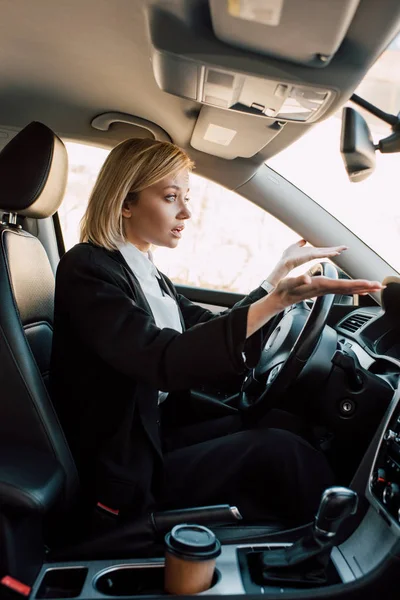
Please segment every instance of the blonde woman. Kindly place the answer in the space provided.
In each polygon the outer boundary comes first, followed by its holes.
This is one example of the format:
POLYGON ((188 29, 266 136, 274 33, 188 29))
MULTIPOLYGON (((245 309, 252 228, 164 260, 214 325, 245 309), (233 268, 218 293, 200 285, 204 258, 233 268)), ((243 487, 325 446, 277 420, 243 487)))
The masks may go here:
POLYGON ((53 399, 80 471, 82 481, 89 501, 121 520, 156 507, 183 507, 221 503, 236 504, 246 519, 258 519, 272 513, 297 523, 312 518, 322 490, 332 483, 332 475, 324 456, 304 439, 286 429, 270 428, 244 429, 238 416, 220 418, 196 424, 174 422, 170 414, 187 413, 191 389, 204 384, 216 384, 224 378, 243 373, 258 362, 262 343, 263 328, 270 319, 292 303, 326 293, 365 293, 381 289, 379 282, 335 280, 305 276, 283 279, 293 267, 315 258, 338 255, 344 248, 306 248, 303 241, 287 249, 266 283, 229 310, 217 316, 178 295, 171 281, 157 270, 149 253, 152 245, 176 248, 190 214, 188 199, 191 159, 178 147, 169 143, 131 138, 114 148, 105 162, 93 190, 81 226, 81 242, 63 256, 57 271, 51 383, 53 399))

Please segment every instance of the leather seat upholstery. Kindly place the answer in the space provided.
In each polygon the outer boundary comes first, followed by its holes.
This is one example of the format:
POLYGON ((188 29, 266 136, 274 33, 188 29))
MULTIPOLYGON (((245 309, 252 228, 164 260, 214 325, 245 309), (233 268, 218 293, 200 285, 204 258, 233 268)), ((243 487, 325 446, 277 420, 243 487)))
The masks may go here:
MULTIPOLYGON (((22 229, 19 225, 11 223, 1 223, 0 231, 0 387, 2 391, 0 405, 0 438, 2 445, 17 446, 45 453, 56 459, 64 471, 64 483, 62 500, 65 510, 73 501, 78 488, 78 478, 75 465, 47 391, 46 384, 49 369, 51 350, 55 278, 45 250, 39 240, 22 229)), ((48 128, 40 123, 33 122, 20 132, 0 153, 1 208, 13 215, 17 214, 23 217, 43 218, 54 214, 61 202, 65 191, 68 171, 68 160, 65 147, 59 138, 48 128)))
POLYGON ((13 294, 21 322, 31 350, 41 374, 47 386, 50 362, 54 305, 54 276, 44 248, 36 238, 23 231, 17 231, 4 228, 1 234, 1 242, 6 260, 13 294))

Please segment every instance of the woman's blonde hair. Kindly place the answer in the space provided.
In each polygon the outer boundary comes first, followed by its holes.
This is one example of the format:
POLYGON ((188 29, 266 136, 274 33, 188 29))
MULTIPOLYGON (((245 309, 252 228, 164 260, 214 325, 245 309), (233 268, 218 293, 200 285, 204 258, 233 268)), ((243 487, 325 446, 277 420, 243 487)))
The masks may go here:
POLYGON ((133 138, 120 143, 111 151, 102 167, 91 194, 86 211, 81 221, 80 236, 80 242, 91 242, 98 246, 113 250, 117 249, 117 244, 124 240, 124 235, 122 221, 122 210, 123 204, 129 193, 129 200, 135 200, 138 193, 148 187, 157 183, 166 176, 174 175, 183 169, 192 169, 193 163, 187 154, 177 146, 171 143, 145 139, 133 138))

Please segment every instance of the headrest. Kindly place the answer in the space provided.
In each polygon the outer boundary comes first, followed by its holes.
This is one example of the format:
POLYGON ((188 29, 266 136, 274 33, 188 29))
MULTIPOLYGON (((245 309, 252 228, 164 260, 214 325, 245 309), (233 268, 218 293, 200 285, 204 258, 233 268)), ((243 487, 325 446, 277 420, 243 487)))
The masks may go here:
POLYGON ((3 210, 34 218, 43 218, 51 216, 56 212, 62 201, 66 187, 68 171, 68 156, 63 142, 46 126, 38 122, 32 122, 17 134, 3 149, 0 153, 0 206, 3 210))

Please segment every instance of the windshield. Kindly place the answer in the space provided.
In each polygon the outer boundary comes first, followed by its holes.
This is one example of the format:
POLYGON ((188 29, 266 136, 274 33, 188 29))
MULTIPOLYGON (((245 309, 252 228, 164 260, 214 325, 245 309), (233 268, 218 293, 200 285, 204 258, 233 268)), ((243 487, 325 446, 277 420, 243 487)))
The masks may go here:
MULTIPOLYGON (((269 166, 295 185, 332 214, 366 243, 395 269, 400 272, 400 187, 399 182, 400 154, 384 154, 376 153, 376 170, 371 176, 362 182, 352 184, 348 179, 340 153, 341 111, 313 128, 290 147, 268 161, 269 166)), ((370 70, 356 91, 357 94, 392 114, 397 114, 400 110, 400 33, 370 70)), ((363 114, 369 125, 375 142, 391 133, 390 127, 353 103, 348 104, 363 114)))

